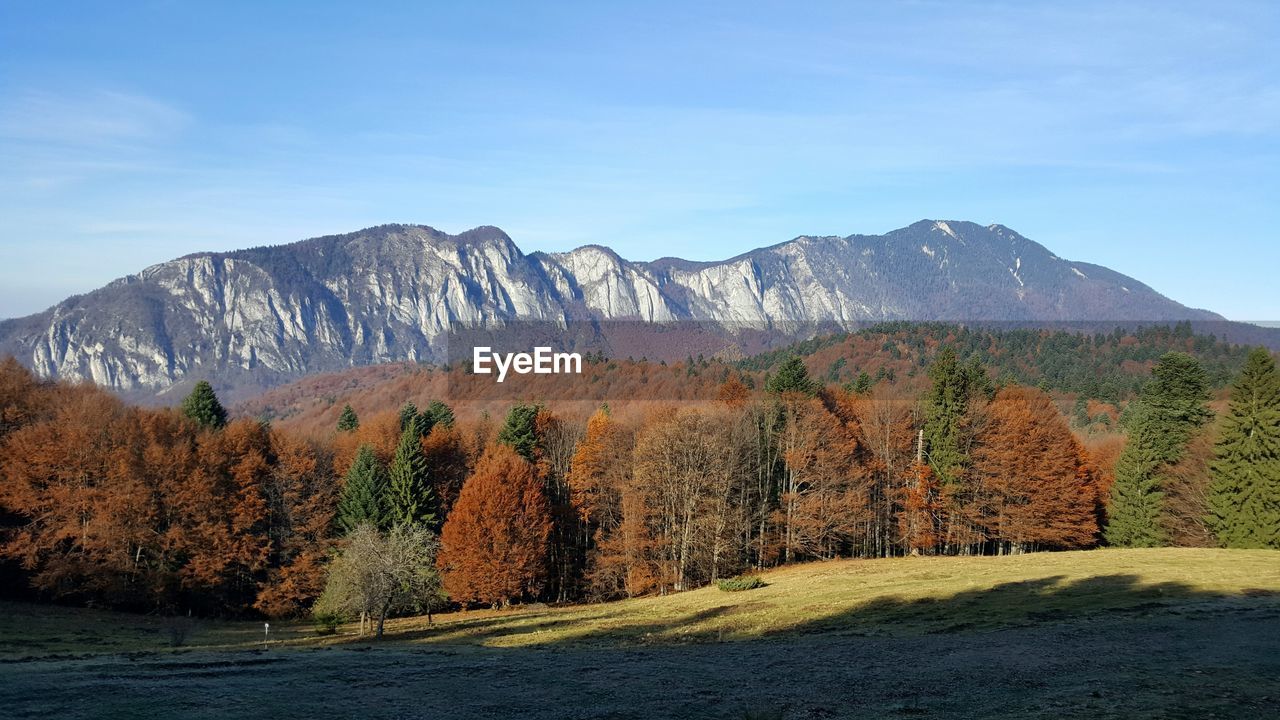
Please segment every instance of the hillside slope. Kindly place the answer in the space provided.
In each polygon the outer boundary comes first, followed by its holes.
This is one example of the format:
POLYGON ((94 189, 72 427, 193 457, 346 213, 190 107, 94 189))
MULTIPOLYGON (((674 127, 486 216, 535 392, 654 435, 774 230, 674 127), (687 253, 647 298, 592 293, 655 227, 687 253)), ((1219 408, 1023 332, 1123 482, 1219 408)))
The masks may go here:
POLYGON ((0 647, 0 704, 14 717, 274 717, 463 718, 670 717, 705 719, 870 717, 1027 718, 1267 717, 1280 686, 1280 566, 1273 551, 1159 549, 1090 551, 1001 557, 834 561, 790 567, 764 575, 768 587, 734 594, 711 589, 590 606, 471 612, 393 621, 382 644, 346 635, 318 638, 306 625, 271 623, 274 640, 263 644, 261 623, 210 622, 174 652, 163 619, 10 605, 0 615, 0 635, 14 642, 0 647))

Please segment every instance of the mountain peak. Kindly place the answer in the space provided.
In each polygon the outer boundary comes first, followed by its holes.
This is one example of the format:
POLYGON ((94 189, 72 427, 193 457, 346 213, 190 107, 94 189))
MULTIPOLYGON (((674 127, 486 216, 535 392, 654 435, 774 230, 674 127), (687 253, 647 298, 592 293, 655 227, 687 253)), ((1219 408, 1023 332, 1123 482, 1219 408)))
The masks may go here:
POLYGON ((1134 279, 1097 266, 1067 262, 1006 227, 951 220, 924 220, 883 235, 805 236, 715 262, 665 258, 648 263, 627 261, 605 245, 587 245, 566 253, 523 253, 503 230, 486 224, 451 236, 427 225, 386 225, 293 243, 224 253, 205 253, 157 266, 33 316, 0 324, 0 354, 11 353, 43 376, 91 380, 123 391, 155 393, 199 375, 231 387, 275 384, 309 373, 390 361, 442 360, 444 335, 454 323, 581 318, 711 322, 729 327, 816 324, 844 326, 882 320, 1015 321, 1019 322, 1212 320, 1218 316, 1179 305, 1134 279))

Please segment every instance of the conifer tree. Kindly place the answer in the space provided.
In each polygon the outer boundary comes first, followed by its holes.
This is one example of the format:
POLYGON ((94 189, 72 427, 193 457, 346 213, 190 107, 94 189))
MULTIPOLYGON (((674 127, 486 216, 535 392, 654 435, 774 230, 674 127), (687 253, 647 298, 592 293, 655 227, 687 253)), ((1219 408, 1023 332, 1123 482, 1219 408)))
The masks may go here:
POLYGON ((533 462, 538 445, 538 439, 536 423, 538 414, 542 409, 540 405, 519 404, 512 407, 508 413, 503 427, 498 436, 498 441, 509 446, 526 460, 533 462))
POLYGON ((872 389, 873 381, 870 375, 864 370, 859 373, 852 387, 853 392, 860 395, 868 395, 872 389))
POLYGON ((212 387, 206 380, 200 380, 192 391, 184 400, 182 404, 182 411, 185 416, 191 419, 204 428, 219 429, 226 425, 227 415, 225 410, 216 396, 212 387))
POLYGON ((1209 396, 1207 376, 1199 361, 1185 352, 1165 353, 1152 371, 1152 379, 1144 388, 1140 397, 1127 409, 1130 437, 1117 463, 1108 511, 1109 520, 1104 535, 1109 544, 1130 547, 1154 547, 1164 543, 1167 535, 1161 525, 1164 495, 1160 475, 1161 471, 1181 458, 1192 434, 1209 420, 1210 414, 1205 404, 1209 396))
POLYGON ((382 529, 389 525, 385 500, 386 488, 386 478, 372 447, 364 443, 360 447, 347 475, 335 520, 339 528, 345 533, 350 533, 363 523, 382 529))
POLYGON ((1199 361, 1191 355, 1181 352, 1169 352, 1162 357, 1152 371, 1152 380, 1144 387, 1140 400, 1142 404, 1139 421, 1150 425, 1154 431, 1149 438, 1162 463, 1174 463, 1180 458, 1192 433, 1205 424, 1212 416, 1205 403, 1209 398, 1209 383, 1207 374, 1199 361))
POLYGON ((412 423, 417 421, 419 414, 417 406, 411 401, 407 401, 401 407, 399 411, 399 426, 402 431, 412 423))
POLYGON ((1077 399, 1073 407, 1073 420, 1078 427, 1084 428, 1091 424, 1091 419, 1088 413, 1087 399, 1081 394, 1077 399))
POLYGON ((924 435, 930 465, 943 485, 956 482, 969 462, 968 447, 970 439, 967 427, 972 402, 983 394, 990 395, 992 388, 984 368, 975 360, 962 365, 951 348, 943 348, 927 371, 933 385, 925 396, 925 414, 924 435))
POLYGON ((454 427, 455 421, 455 416, 451 408, 444 403, 438 400, 433 400, 428 406, 427 410, 423 413, 428 419, 431 427, 438 425, 448 428, 454 427))
POLYGON ((416 417, 403 429, 390 469, 387 490, 387 509, 389 521, 393 524, 420 524, 429 525, 434 522, 434 499, 428 477, 426 459, 422 450, 422 436, 418 433, 416 417))
POLYGON ((1164 495, 1157 473, 1162 466, 1155 444, 1149 437, 1152 430, 1149 426, 1139 426, 1132 432, 1128 443, 1116 463, 1115 480, 1112 484, 1107 523, 1103 536, 1110 545, 1122 547, 1157 547, 1165 544, 1166 536, 1160 524, 1164 495))
POLYGON ((359 428, 359 423, 358 417, 350 404, 346 404, 342 411, 337 424, 337 430, 341 432, 352 432, 359 428))
POLYGON ((792 355, 785 360, 774 374, 766 381, 765 391, 775 394, 781 394, 789 392, 796 392, 811 396, 815 394, 819 388, 819 384, 810 378, 808 371, 802 359, 798 356, 792 355))
POLYGON ((1251 352, 1239 377, 1233 386, 1228 415, 1224 418, 1216 449, 1216 458, 1211 467, 1212 483, 1210 487, 1208 524, 1223 546, 1241 548, 1280 548, 1280 374, 1272 357, 1265 349, 1259 348, 1251 352))
POLYGON ((1040 390, 1021 386, 1013 386, 1000 390, 986 410, 982 430, 977 434, 971 473, 976 480, 973 491, 968 493, 970 521, 983 528, 985 537, 1011 551, 1048 547, 1079 548, 1095 543, 1098 530, 1091 475, 1079 472, 1082 449, 1051 398, 1040 390))

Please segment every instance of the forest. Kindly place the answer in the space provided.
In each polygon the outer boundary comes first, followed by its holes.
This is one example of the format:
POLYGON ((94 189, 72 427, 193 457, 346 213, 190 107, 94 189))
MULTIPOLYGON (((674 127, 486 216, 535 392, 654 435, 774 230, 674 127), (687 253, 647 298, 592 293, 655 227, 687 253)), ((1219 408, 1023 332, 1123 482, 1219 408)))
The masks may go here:
POLYGON ((916 348, 911 383, 866 371, 866 362, 850 355, 857 374, 814 372, 830 361, 818 354, 866 336, 845 336, 715 369, 706 358, 659 369, 712 385, 712 396, 700 401, 632 403, 624 413, 601 403, 585 415, 537 401, 512 402, 504 413, 464 412, 439 400, 358 413, 348 402, 323 434, 225 410, 208 383, 199 383, 179 408, 138 408, 92 386, 40 380, 11 358, 0 363, 0 568, 8 595, 166 614, 383 619, 392 614, 528 602, 590 602, 680 591, 790 563, 847 557, 1004 554, 1109 546, 1280 547, 1280 379, 1272 354, 1166 329, 1155 338, 1174 350, 1124 334, 1075 337, 1073 349, 1052 334, 1015 331, 999 339, 947 330, 945 343, 905 325, 893 347, 916 348), (1101 436, 1083 391, 1074 396, 1084 413, 1063 411, 1064 396, 1052 386, 1091 373, 1096 392, 1125 407, 1101 436), (1131 362, 1142 366, 1142 379, 1132 391, 1097 368, 1131 362), (1007 349, 1048 342, 1059 361, 1015 362, 1007 349), (1020 383, 1017 367, 1057 381, 1020 383))

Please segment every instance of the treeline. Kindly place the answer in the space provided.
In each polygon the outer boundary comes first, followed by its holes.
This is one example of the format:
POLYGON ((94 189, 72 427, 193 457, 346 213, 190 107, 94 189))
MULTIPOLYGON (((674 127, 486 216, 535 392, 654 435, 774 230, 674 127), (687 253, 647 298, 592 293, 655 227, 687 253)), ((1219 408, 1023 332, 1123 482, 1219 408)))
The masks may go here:
POLYGON ((479 405, 488 403, 494 412, 505 412, 500 401, 513 396, 554 400, 597 398, 626 414, 632 398, 656 398, 673 401, 713 399, 718 385, 735 373, 748 385, 759 386, 790 356, 801 356, 815 380, 861 392, 880 385, 903 385, 903 392, 918 393, 928 385, 927 369, 941 348, 949 347, 963 360, 974 358, 983 363, 996 383, 1030 385, 1048 391, 1061 401, 1067 395, 1078 405, 1072 415, 1076 427, 1092 426, 1095 433, 1115 430, 1120 410, 1141 391, 1158 359, 1171 350, 1193 354, 1203 363, 1211 388, 1225 388, 1243 365, 1248 350, 1211 335, 1196 334, 1188 324, 1102 332, 960 326, 952 323, 883 323, 858 332, 827 335, 736 362, 697 353, 669 364, 619 357, 586 359, 583 375, 566 383, 563 375, 509 377, 503 394, 495 395, 490 378, 466 375, 462 366, 449 371, 408 364, 372 366, 306 378, 242 403, 237 410, 319 438, 332 431, 335 413, 348 398, 364 413, 393 409, 406 400, 426 402, 445 393, 472 414, 479 405))
POLYGON ((854 332, 822 336, 743 360, 739 366, 749 371, 769 371, 793 354, 811 359, 809 365, 827 383, 852 383, 883 380, 917 375, 940 346, 950 347, 961 358, 975 358, 991 369, 992 377, 1004 384, 1018 383, 1118 405, 1139 393, 1147 380, 1149 368, 1169 351, 1193 353, 1203 366, 1211 387, 1225 387, 1242 367, 1249 347, 1234 345, 1212 334, 1196 334, 1191 323, 1101 331, 956 325, 952 323, 887 322, 854 332))
POLYGON ((348 406, 325 441, 302 441, 254 419, 228 421, 211 388, 201 383, 178 411, 133 408, 94 388, 38 381, 11 359, 0 366, 0 517, 5 518, 3 556, 20 565, 23 579, 45 597, 144 609, 296 615, 313 609, 381 618, 392 612, 430 610, 445 603, 495 605, 534 600, 572 602, 680 591, 759 568, 815 559, 916 554, 996 554, 1085 547, 1193 542, 1245 547, 1280 547, 1280 380, 1270 353, 1250 352, 1220 423, 1207 410, 1209 375, 1198 360, 1178 351, 1162 356, 1125 421, 1130 437, 1116 464, 1083 446, 1049 396, 1040 388, 995 382, 990 367, 944 347, 924 370, 928 382, 919 393, 889 382, 851 388, 821 383, 794 356, 776 364, 760 388, 731 373, 719 384, 716 401, 672 404, 619 418, 605 405, 584 421, 536 404, 517 404, 504 417, 459 421, 443 402, 360 418, 348 406))
POLYGON ((93 386, 39 381, 11 358, 0 364, 0 507, 6 520, 0 554, 20 568, 23 578, 40 596, 124 608, 225 614, 256 610, 273 616, 303 612, 323 586, 335 504, 340 492, 331 449, 285 436, 254 420, 228 422, 207 385, 201 385, 185 405, 188 412, 136 408, 93 386))

